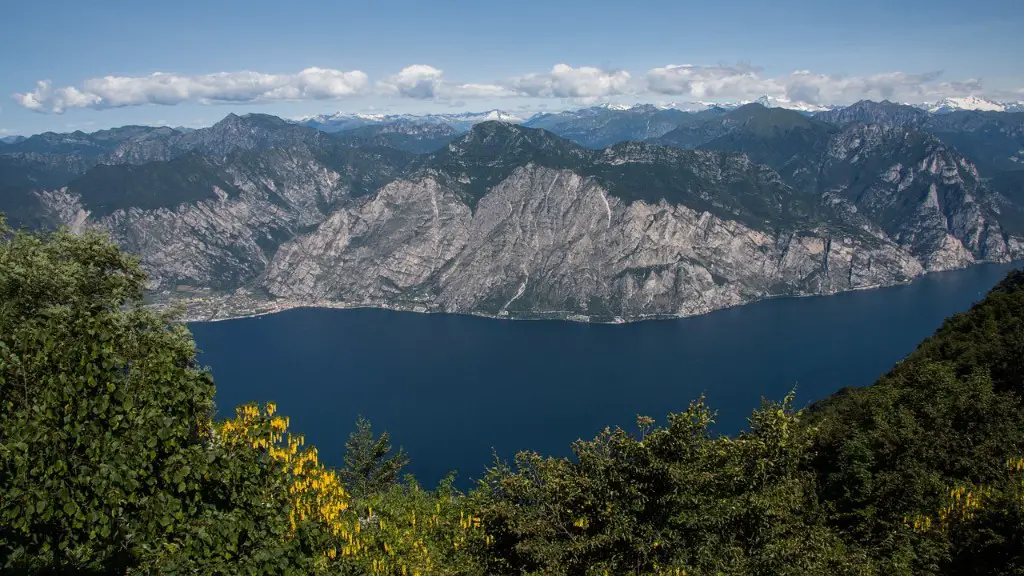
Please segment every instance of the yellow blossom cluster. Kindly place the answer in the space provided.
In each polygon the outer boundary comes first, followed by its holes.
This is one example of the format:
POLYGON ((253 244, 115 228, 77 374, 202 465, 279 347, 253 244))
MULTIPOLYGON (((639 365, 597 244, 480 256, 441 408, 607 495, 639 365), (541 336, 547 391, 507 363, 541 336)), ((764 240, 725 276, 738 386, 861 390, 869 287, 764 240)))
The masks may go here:
MULTIPOLYGON (((1018 458, 1011 458, 1007 460, 1007 467, 1011 474, 1018 474, 1024 472, 1024 457, 1018 458)), ((1018 479, 1017 494, 1022 506, 1024 504, 1024 475, 1021 475, 1017 477, 1018 479)))
MULTIPOLYGON (((337 472, 320 464, 315 446, 304 447, 303 436, 288 433, 289 418, 276 415, 276 404, 268 403, 261 408, 254 403, 237 407, 235 418, 218 423, 217 433, 226 444, 244 446, 260 451, 280 465, 285 474, 289 506, 289 521, 292 535, 311 523, 332 537, 322 550, 321 563, 347 563, 367 574, 413 576, 431 574, 437 569, 439 557, 457 553, 475 541, 486 545, 491 543, 491 537, 483 534, 481 518, 459 510, 457 525, 453 522, 455 510, 436 501, 432 511, 424 513, 411 507, 388 505, 385 510, 374 510, 372 506, 355 510, 337 472)), ((443 500, 447 504, 456 505, 455 501, 443 500)))
POLYGON ((466 515, 460 510, 460 527, 465 529, 472 528, 481 528, 481 520, 479 516, 470 515, 466 515))
POLYGON ((913 516, 908 516, 904 517, 904 524, 916 532, 920 532, 922 533, 930 531, 932 527, 932 517, 925 515, 915 515, 913 516))
MULTIPOLYGON (((970 520, 976 517, 977 511, 983 509, 993 497, 993 491, 989 486, 960 485, 951 487, 944 496, 944 503, 935 516, 935 520, 930 515, 917 515, 904 517, 904 524, 913 530, 919 532, 926 532, 931 530, 933 526, 942 530, 947 530, 952 523, 970 520)), ((1024 472, 1024 457, 1008 458, 1005 465, 1011 475, 1024 472)), ((1020 497, 1024 502, 1024 476, 1020 480, 1020 497)))
POLYGON ((934 526, 943 530, 947 529, 951 523, 969 520, 974 518, 978 510, 984 507, 986 501, 991 498, 992 492, 990 488, 982 486, 962 485, 951 487, 945 495, 945 504, 939 509, 935 521, 928 515, 906 516, 903 523, 917 532, 929 532, 934 526))
POLYGON ((304 441, 303 436, 288 434, 289 418, 276 415, 276 404, 268 403, 261 409, 255 404, 242 405, 236 409, 236 417, 221 423, 219 432, 224 442, 234 444, 245 444, 254 449, 264 451, 273 460, 280 464, 285 473, 290 505, 289 519, 292 532, 296 530, 299 523, 309 520, 319 524, 335 535, 341 535, 346 525, 342 520, 342 514, 349 506, 349 499, 336 472, 328 469, 319 463, 316 447, 302 448, 304 441))
POLYGON ((1007 460, 1007 468, 1012 472, 1024 472, 1024 457, 1019 458, 1011 458, 1007 460))
POLYGON ((422 511, 391 509, 375 513, 372 508, 367 508, 366 519, 376 518, 361 535, 374 559, 367 568, 370 574, 393 574, 410 575, 435 573, 439 565, 440 556, 447 556, 465 549, 473 541, 488 545, 491 541, 490 536, 483 535, 481 518, 459 511, 459 525, 449 524, 447 518, 453 516, 454 510, 443 508, 441 502, 436 502, 432 513, 422 511))
POLYGON ((939 510, 939 519, 944 525, 951 520, 967 520, 973 518, 977 510, 983 507, 985 500, 991 496, 991 490, 984 487, 978 488, 970 486, 959 486, 950 489, 947 498, 947 504, 939 510))

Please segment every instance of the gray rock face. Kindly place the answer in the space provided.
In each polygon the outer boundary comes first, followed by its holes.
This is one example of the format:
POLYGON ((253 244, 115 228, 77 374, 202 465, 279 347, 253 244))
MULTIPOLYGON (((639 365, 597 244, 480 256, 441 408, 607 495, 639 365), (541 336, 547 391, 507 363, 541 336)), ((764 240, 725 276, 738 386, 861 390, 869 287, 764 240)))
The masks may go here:
POLYGON ((919 258, 927 270, 941 270, 961 267, 976 261, 986 260, 1001 261, 1013 256, 997 217, 996 197, 984 189, 976 167, 966 159, 948 148, 934 136, 917 133, 909 139, 905 130, 879 125, 861 125, 848 130, 832 140, 821 172, 823 181, 842 183, 829 189, 829 195, 847 204, 849 219, 862 225, 873 222, 886 234, 919 258))
POLYGON ((355 304, 395 303, 453 312, 478 312, 493 315, 590 315, 636 319, 652 316, 697 314, 773 295, 827 293, 905 281, 923 272, 921 264, 894 243, 846 236, 834 237, 826 230, 802 230, 773 235, 682 206, 636 202, 627 205, 592 181, 572 172, 530 165, 518 169, 480 201, 475 213, 432 177, 392 183, 366 203, 336 212, 315 231, 284 244, 268 267, 263 283, 270 294, 292 301, 346 300, 355 304))
POLYGON ((276 235, 288 234, 296 218, 267 199, 248 194, 240 198, 230 199, 226 197, 180 206, 174 209, 141 210, 136 208, 121 210, 100 219, 91 219, 88 211, 84 210, 76 197, 64 189, 40 194, 42 201, 75 231, 87 226, 106 231, 123 249, 142 256, 143 266, 149 276, 149 289, 172 289, 177 285, 201 286, 216 290, 229 290, 252 281, 261 273, 271 258, 264 247, 276 235))

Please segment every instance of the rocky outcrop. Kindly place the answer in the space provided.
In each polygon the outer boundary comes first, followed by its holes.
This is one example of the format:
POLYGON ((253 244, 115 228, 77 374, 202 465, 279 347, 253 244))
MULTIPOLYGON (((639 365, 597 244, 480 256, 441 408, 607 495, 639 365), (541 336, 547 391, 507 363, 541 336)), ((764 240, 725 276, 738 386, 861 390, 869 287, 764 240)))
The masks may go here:
POLYGON ((839 199, 848 206, 846 213, 849 220, 863 226, 874 225, 921 261, 927 271, 959 268, 977 261, 1002 261, 1016 257, 998 220, 996 197, 984 188, 975 165, 931 135, 880 125, 860 125, 849 128, 832 139, 819 176, 830 197, 839 199))
POLYGON ((43 202, 74 230, 82 230, 86 225, 104 231, 125 250, 142 256, 142 264, 149 277, 149 288, 155 290, 173 290, 176 285, 200 286, 216 290, 230 290, 250 282, 263 272, 280 240, 294 234, 295 217, 268 200, 251 194, 232 199, 226 197, 168 208, 149 210, 129 208, 98 219, 91 219, 89 211, 66 189, 41 194, 43 202))
POLYGON ((774 235, 682 206, 636 202, 627 205, 594 182, 573 172, 530 165, 518 169, 481 200, 473 213, 454 192, 431 178, 395 182, 361 205, 337 211, 313 232, 283 244, 268 268, 263 283, 269 294, 293 301, 341 300, 363 304, 394 302, 452 312, 477 312, 496 315, 574 314, 632 319, 665 315, 691 315, 774 295, 824 293, 903 282, 924 271, 915 258, 895 244, 862 235, 837 234, 829 229, 794 230, 774 235))

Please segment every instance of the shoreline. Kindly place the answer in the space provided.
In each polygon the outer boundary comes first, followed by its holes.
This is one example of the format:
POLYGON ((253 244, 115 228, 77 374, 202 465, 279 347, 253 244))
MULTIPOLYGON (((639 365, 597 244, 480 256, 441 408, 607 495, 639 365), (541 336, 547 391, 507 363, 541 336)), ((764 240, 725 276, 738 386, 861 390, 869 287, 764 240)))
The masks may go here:
MULTIPOLYGON (((956 272, 983 265, 1024 265, 1024 260, 1016 260, 1008 262, 979 262, 966 267, 928 272, 902 282, 864 286, 828 293, 790 294, 768 295, 730 305, 689 314, 654 314, 631 317, 600 317, 596 319, 587 315, 569 311, 534 312, 520 315, 504 314, 494 314, 472 311, 449 311, 428 308, 422 305, 414 306, 391 305, 380 303, 346 303, 337 301, 293 302, 255 299, 254 304, 262 303, 267 304, 278 302, 276 308, 232 314, 224 317, 212 317, 204 314, 190 315, 187 311, 190 304, 202 303, 202 299, 174 298, 145 305, 162 308, 177 304, 186 306, 186 313, 182 321, 186 324, 219 322, 249 318, 256 318, 298 309, 335 309, 342 310, 371 309, 424 314, 440 314, 475 317, 496 320, 519 321, 555 321, 602 325, 617 325, 662 320, 676 320, 695 317, 766 301, 795 298, 829 297, 849 293, 910 285, 921 280, 949 272, 956 272)), ((219 296, 229 302, 232 295, 219 296)))

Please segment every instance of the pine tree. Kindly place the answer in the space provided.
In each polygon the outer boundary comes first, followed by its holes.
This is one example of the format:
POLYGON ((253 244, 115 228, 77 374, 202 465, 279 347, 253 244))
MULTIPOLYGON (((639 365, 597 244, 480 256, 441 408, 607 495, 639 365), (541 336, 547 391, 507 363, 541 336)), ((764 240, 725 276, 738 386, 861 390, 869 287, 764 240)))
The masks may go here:
POLYGON ((367 496, 383 492, 398 482, 400 472, 409 463, 406 454, 401 448, 393 455, 388 455, 393 451, 388 432, 383 432, 379 437, 375 437, 369 420, 361 416, 356 421, 356 431, 352 432, 345 444, 346 452, 344 457, 345 467, 340 473, 350 493, 356 497, 367 496))

